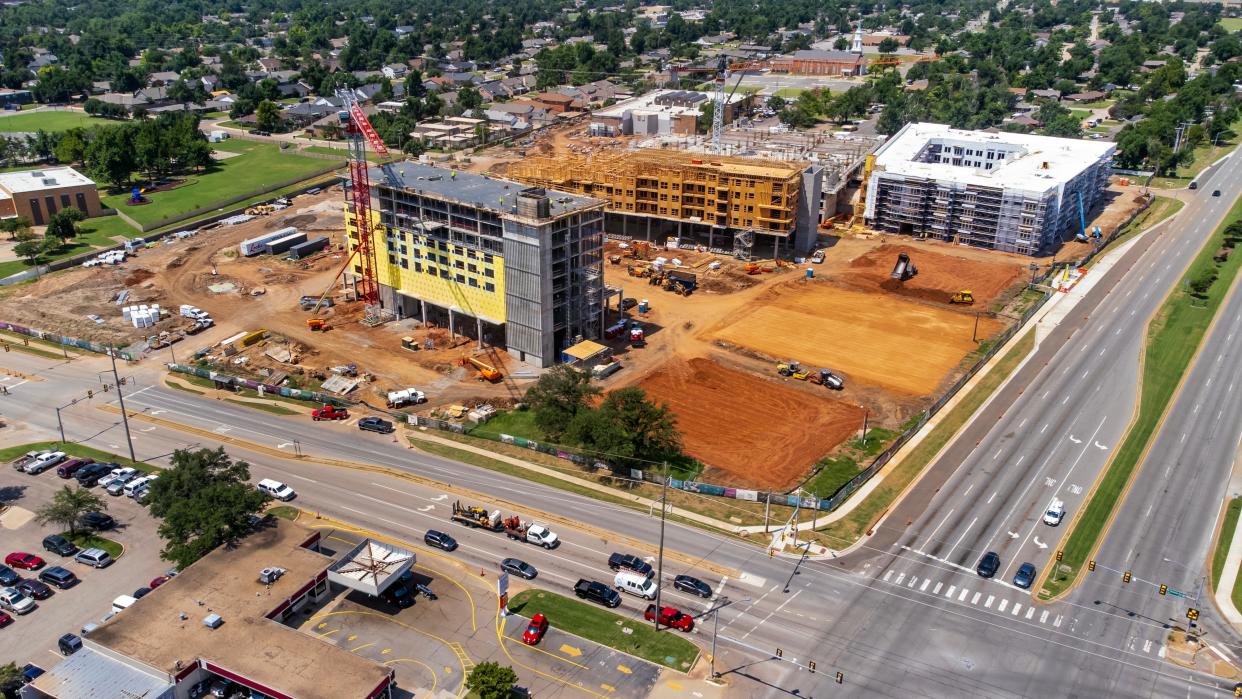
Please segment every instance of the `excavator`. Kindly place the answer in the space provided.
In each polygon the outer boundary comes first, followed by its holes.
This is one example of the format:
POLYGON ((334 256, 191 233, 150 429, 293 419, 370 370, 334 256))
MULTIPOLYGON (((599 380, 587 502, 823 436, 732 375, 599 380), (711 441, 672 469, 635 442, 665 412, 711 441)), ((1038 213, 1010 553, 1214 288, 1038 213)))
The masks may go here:
POLYGON ((493 366, 476 357, 466 356, 459 361, 462 366, 472 366, 479 371, 479 379, 493 383, 497 383, 503 378, 503 374, 493 366))

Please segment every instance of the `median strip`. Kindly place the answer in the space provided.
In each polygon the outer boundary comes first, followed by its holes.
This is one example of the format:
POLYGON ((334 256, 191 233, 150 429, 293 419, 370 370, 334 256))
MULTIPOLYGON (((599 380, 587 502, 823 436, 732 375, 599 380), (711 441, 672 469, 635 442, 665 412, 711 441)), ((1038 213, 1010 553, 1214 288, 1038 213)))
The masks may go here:
MULTIPOLYGON (((544 614, 554 628, 647 661, 685 673, 693 667, 700 653, 699 648, 674 630, 666 628, 656 632, 653 625, 626 618, 605 609, 547 591, 531 589, 520 592, 509 602, 509 611, 529 618, 536 614, 544 614)), ((575 647, 563 645, 562 650, 577 651, 575 647)))
POLYGON ((1228 232, 1230 227, 1242 219, 1242 200, 1238 200, 1222 223, 1203 246, 1184 276, 1189 292, 1180 285, 1172 292, 1151 320, 1142 357, 1142 380, 1136 414, 1123 442, 1097 480, 1088 499, 1061 543, 1062 560, 1047 573, 1038 597, 1044 601, 1065 594, 1075 585, 1113 519, 1143 460, 1151 446, 1201 346, 1203 339, 1214 322, 1218 311, 1230 293, 1242 261, 1242 254, 1233 254, 1231 239, 1237 241, 1237 236, 1228 232))

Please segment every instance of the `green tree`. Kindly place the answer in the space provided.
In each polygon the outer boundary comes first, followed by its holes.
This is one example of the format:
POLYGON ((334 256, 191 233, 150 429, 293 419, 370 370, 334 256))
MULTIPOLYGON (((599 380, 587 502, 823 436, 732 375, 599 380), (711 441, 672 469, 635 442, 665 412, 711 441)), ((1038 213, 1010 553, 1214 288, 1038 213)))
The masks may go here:
MULTIPOLYGON (((14 218, 6 219, 0 221, 0 230, 9 233, 10 240, 18 240, 19 233, 29 233, 31 226, 30 220, 24 217, 19 216, 14 218)), ((21 238, 24 240, 28 238, 21 238)))
POLYGON ((88 173, 94 178, 111 184, 115 187, 121 187, 129 183, 137 166, 133 147, 123 128, 102 128, 96 130, 84 152, 84 158, 88 173))
POLYGON ((786 100, 779 95, 775 95, 768 98, 766 105, 768 109, 778 113, 786 108, 786 100))
POLYGON ((165 543, 161 557, 184 568, 222 544, 234 541, 250 529, 250 517, 263 509, 267 497, 249 484, 250 471, 247 463, 230 459, 222 447, 214 450, 176 450, 171 458, 171 464, 152 485, 150 496, 150 513, 161 521, 158 530, 165 543))
POLYGON ((15 254, 27 260, 29 265, 38 265, 44 257, 54 252, 59 247, 59 241, 53 238, 35 237, 32 233, 29 239, 21 240, 13 248, 15 254))
POLYGON ((899 47, 898 41, 892 37, 887 37, 878 44, 878 49, 881 54, 890 54, 896 52, 899 47))
POLYGON ((481 105, 483 100, 481 95, 478 90, 471 86, 465 86, 458 91, 457 102, 464 110, 471 110, 481 105))
POLYGON ((592 398, 600 394, 600 389, 591 384, 589 374, 566 365, 557 365, 542 375, 536 383, 527 392, 523 400, 534 414, 534 422, 552 441, 560 440, 577 414, 589 408, 592 398))
POLYGON ((6 697, 17 697, 24 679, 21 671, 17 666, 15 662, 0 665, 0 694, 6 697))
POLYGON ((77 208, 68 208, 55 213, 50 217, 45 236, 59 240, 63 244, 75 238, 79 232, 76 227, 76 223, 85 219, 85 214, 77 208))
POLYGON ((565 433, 569 440, 611 461, 618 466, 641 465, 676 459, 681 456, 681 436, 676 427, 676 418, 666 405, 651 402, 641 388, 627 387, 609 393, 598 409, 579 411, 565 433))
POLYGON ((78 163, 84 161, 87 145, 84 129, 76 128, 64 132, 56 146, 55 153, 56 159, 62 163, 78 163))
POLYGON ((503 666, 491 661, 485 661, 475 666, 470 672, 466 680, 466 688, 483 699, 508 699, 518 680, 517 674, 509 666, 503 666))
POLYGON ((256 112, 256 124, 259 129, 271 132, 279 131, 282 122, 279 109, 276 104, 268 100, 264 100, 258 104, 256 112))
POLYGON ((42 505, 36 512, 35 519, 41 525, 54 524, 67 528, 71 535, 76 533, 78 523, 82 515, 88 512, 106 510, 108 505, 99 495, 85 488, 66 485, 56 492, 51 500, 42 505))

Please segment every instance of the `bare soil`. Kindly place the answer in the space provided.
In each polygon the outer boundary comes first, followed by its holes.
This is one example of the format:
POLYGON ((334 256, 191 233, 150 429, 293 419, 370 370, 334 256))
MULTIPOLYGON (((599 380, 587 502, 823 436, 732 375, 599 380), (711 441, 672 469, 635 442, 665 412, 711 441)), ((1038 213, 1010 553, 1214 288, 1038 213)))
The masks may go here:
POLYGON ((677 416, 678 426, 683 432, 686 452, 710 465, 704 480, 751 488, 783 490, 796 485, 811 464, 862 427, 863 409, 825 396, 828 389, 820 388, 823 398, 729 368, 703 357, 687 360, 672 360, 638 384, 669 406, 677 416))
POLYGON ((869 292, 880 290, 888 293, 934 303, 949 305, 951 296, 960 290, 973 291, 976 307, 985 308, 1022 281, 1027 273, 1027 268, 1005 258, 983 261, 945 251, 909 245, 885 244, 853 259, 847 268, 829 276, 829 280, 844 287, 869 292), (917 276, 903 282, 890 276, 900 253, 908 255, 918 271, 917 276))

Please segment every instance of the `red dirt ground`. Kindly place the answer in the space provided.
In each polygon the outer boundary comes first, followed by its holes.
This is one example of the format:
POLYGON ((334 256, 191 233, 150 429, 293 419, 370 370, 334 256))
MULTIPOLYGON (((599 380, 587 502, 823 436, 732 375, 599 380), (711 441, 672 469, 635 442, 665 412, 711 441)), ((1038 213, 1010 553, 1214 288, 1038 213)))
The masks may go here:
POLYGON ((703 358, 671 360, 638 384, 653 398, 665 402, 676 415, 687 453, 710 465, 705 480, 725 485, 782 491, 796 484, 810 466, 862 426, 863 409, 825 397, 819 397, 744 373, 735 371, 703 358))
POLYGON ((871 292, 881 290, 898 295, 948 305, 950 296, 960 290, 973 291, 976 307, 985 308, 1013 285, 1026 277, 1027 268, 1004 258, 988 261, 932 250, 926 247, 886 244, 853 259, 847 268, 828 276, 831 282, 849 288, 871 292), (902 252, 908 253, 919 273, 905 283, 892 279, 890 275, 898 256, 902 252))

